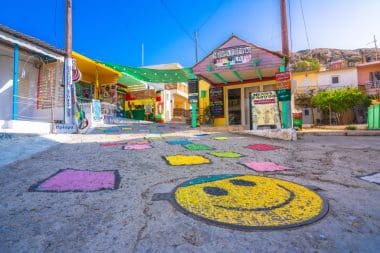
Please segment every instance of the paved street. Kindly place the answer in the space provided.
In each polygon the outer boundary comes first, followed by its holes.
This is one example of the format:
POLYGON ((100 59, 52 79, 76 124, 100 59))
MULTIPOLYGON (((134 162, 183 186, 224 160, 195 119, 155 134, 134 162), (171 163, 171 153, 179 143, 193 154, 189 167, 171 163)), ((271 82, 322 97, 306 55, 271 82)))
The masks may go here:
POLYGON ((132 121, 117 125, 109 125, 96 129, 91 134, 74 136, 62 143, 22 161, 0 167, 0 252, 378 252, 380 243, 380 185, 364 181, 358 177, 380 172, 380 137, 320 136, 304 136, 296 142, 281 141, 216 132, 204 133, 179 124, 151 124, 132 121), (254 186, 276 184, 279 193, 273 194, 272 188, 264 189, 256 201, 273 201, 266 209, 255 206, 254 212, 264 214, 259 218, 247 219, 241 208, 241 213, 235 214, 236 207, 231 207, 224 216, 211 208, 197 209, 188 203, 192 201, 201 202, 200 195, 191 200, 191 194, 197 191, 196 187, 187 192, 185 188, 206 184, 202 191, 216 196, 227 195, 227 191, 233 191, 232 186, 225 186, 227 181, 242 186, 254 186), (292 225, 294 221, 302 221, 300 206, 305 210, 310 207, 310 218, 305 226, 292 225), (272 210, 281 208, 288 214, 275 219, 272 210), (327 215, 313 206, 321 206, 323 198, 329 209, 327 215), (293 182, 297 184, 270 179, 255 176, 267 176, 293 182), (277 198, 284 193, 284 201, 277 202, 277 198), (284 209, 287 204, 292 205, 290 211, 284 209), (195 165, 177 165, 191 163, 199 163, 195 165), (308 186, 311 191, 298 185, 308 186), (247 168, 253 166, 257 171, 247 168))

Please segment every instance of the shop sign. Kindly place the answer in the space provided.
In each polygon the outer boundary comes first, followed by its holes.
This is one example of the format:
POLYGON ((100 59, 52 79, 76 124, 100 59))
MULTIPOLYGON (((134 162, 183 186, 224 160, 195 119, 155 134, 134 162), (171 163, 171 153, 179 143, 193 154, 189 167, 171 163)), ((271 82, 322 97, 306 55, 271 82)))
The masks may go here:
POLYGON ((279 89, 281 90, 277 90, 277 96, 279 101, 290 101, 291 99, 291 93, 290 89, 279 89))
POLYGON ((288 71, 284 72, 278 72, 275 74, 275 78, 277 82, 277 90, 287 89, 291 89, 291 81, 290 83, 291 77, 291 73, 288 71))
POLYGON ((213 117, 218 118, 224 117, 224 100, 223 87, 220 87, 216 88, 211 88, 209 93, 210 105, 210 113, 213 117))
POLYGON ((276 81, 279 82, 290 81, 291 76, 289 71, 285 71, 287 72, 277 72, 275 75, 276 81))
POLYGON ((199 90, 199 80, 197 79, 191 79, 189 80, 188 81, 188 95, 189 103, 196 103, 198 102, 199 90))
POLYGON ((252 48, 249 46, 238 46, 240 47, 226 48, 217 50, 213 53, 213 57, 214 65, 220 67, 230 65, 235 65, 247 63, 251 61, 252 57, 252 48))
POLYGON ((260 126, 270 126, 270 127, 274 126, 280 129, 280 120, 277 100, 277 96, 275 91, 269 91, 267 92, 258 92, 250 94, 251 108, 251 129, 256 129, 260 126))

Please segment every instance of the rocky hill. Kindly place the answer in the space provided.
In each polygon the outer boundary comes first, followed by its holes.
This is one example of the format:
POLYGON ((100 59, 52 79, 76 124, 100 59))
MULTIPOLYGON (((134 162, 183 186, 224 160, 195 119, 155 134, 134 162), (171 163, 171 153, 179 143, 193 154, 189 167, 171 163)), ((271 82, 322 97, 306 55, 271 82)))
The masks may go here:
MULTIPOLYGON (((292 52, 292 57, 291 62, 294 63, 299 61, 304 60, 309 56, 319 59, 320 63, 324 65, 328 65, 331 61, 345 60, 349 65, 362 62, 365 56, 366 62, 375 61, 376 59, 376 48, 364 48, 349 50, 340 49, 324 48, 317 48, 315 49, 307 50, 303 50, 293 53, 292 52)), ((378 51, 378 60, 380 60, 380 48, 378 51)))

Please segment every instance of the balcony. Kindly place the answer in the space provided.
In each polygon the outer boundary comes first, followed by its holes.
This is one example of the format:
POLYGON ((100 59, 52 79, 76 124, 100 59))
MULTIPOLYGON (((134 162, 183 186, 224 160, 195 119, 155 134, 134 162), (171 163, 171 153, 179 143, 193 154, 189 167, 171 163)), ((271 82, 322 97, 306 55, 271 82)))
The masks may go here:
POLYGON ((375 80, 377 81, 372 81, 366 82, 364 86, 365 86, 365 88, 367 95, 373 95, 380 94, 380 80, 375 80))

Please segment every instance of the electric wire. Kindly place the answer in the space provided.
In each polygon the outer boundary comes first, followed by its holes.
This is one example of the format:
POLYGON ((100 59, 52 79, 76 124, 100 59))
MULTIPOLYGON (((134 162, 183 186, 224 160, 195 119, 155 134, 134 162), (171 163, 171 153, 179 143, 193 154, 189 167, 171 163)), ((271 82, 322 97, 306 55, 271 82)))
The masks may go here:
POLYGON ((310 53, 311 48, 309 39, 308 32, 305 19, 303 7, 302 0, 299 0, 301 9, 301 13, 302 15, 303 21, 305 32, 306 37, 309 50, 310 53))
POLYGON ((214 11, 209 14, 209 15, 202 24, 198 27, 197 31, 200 31, 207 22, 212 18, 222 5, 224 1, 225 0, 220 0, 214 11))
MULTIPOLYGON (((182 33, 183 31, 194 44, 195 42, 195 38, 191 35, 180 21, 172 11, 167 5, 164 1, 165 0, 160 0, 160 1, 162 5, 170 15, 177 24, 182 31, 182 33)), ((207 54, 207 52, 198 42, 198 46, 203 52, 207 54)))

